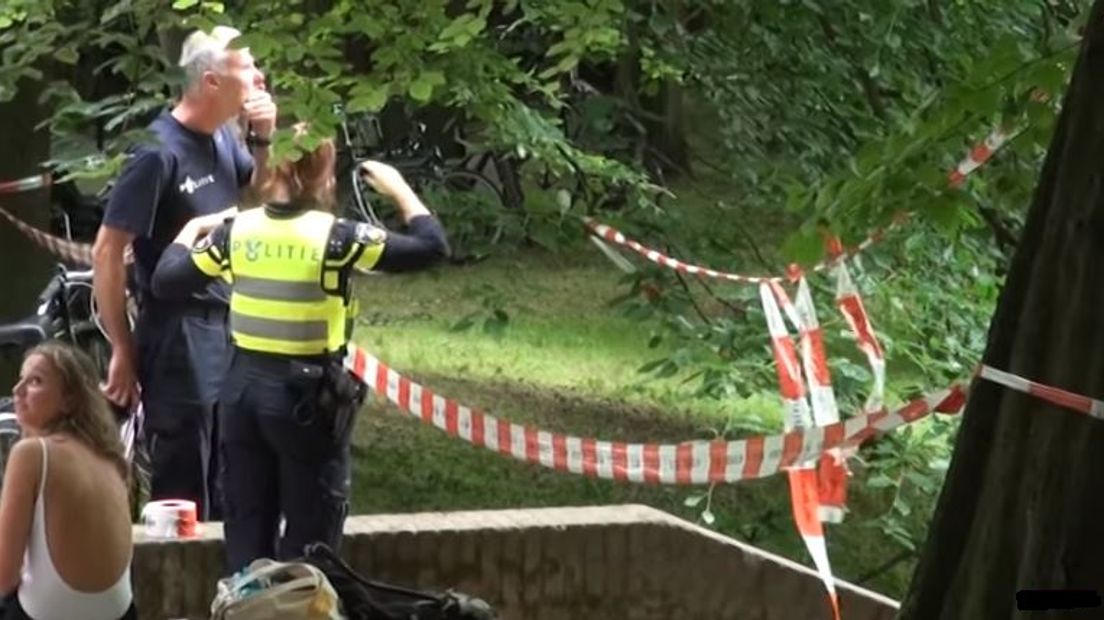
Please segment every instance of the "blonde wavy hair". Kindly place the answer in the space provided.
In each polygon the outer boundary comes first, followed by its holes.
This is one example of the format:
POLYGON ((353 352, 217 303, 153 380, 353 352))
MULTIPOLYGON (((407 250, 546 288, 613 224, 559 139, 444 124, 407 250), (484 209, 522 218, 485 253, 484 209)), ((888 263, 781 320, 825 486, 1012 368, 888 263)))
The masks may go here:
POLYGON ((25 359, 38 354, 48 360, 58 374, 67 409, 45 429, 49 433, 64 433, 71 436, 114 465, 125 482, 129 480, 129 468, 116 424, 114 414, 100 389, 98 374, 92 359, 84 352, 66 343, 58 341, 49 341, 36 346, 26 353, 25 359))
MULTIPOLYGON (((291 202, 301 204, 306 207, 332 211, 336 202, 334 168, 336 161, 336 147, 333 138, 324 138, 313 149, 301 151, 300 156, 294 160, 289 159, 277 164, 271 176, 262 191, 262 196, 271 196, 274 188, 281 186, 287 189, 291 202)), ((300 122, 293 126, 295 140, 298 145, 304 143, 308 134, 308 124, 300 122)))

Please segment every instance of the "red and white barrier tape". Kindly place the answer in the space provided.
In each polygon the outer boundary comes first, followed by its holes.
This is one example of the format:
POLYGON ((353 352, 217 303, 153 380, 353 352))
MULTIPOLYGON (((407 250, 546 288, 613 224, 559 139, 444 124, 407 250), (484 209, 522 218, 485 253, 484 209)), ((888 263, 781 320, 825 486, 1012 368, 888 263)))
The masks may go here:
POLYGON ((791 321, 799 324, 796 311, 785 292, 779 284, 771 282, 760 284, 760 294, 774 353, 779 384, 779 391, 783 401, 784 409, 783 423, 785 432, 813 427, 810 407, 807 399, 801 368, 797 356, 795 343, 786 327, 779 306, 783 307, 790 316, 791 321))
POLYGON ((620 232, 607 225, 599 223, 591 218, 584 218, 584 222, 594 235, 601 239, 633 250, 642 256, 656 264, 684 273, 700 277, 755 284, 772 281, 782 281, 782 277, 768 277, 748 276, 720 271, 698 265, 690 264, 668 256, 626 237, 620 232))
POLYGON ((1104 401, 1075 393, 1059 388, 1042 384, 983 364, 978 371, 979 377, 1013 390, 1034 396, 1049 403, 1068 408, 1099 420, 1104 420, 1104 401))
MULTIPOLYGON (((801 335, 805 375, 809 380, 810 387, 815 384, 811 374, 816 372, 809 329, 780 284, 771 282, 760 284, 760 294, 772 342, 779 382, 779 389, 787 414, 784 418, 785 432, 804 431, 813 426, 806 397, 802 369, 798 362, 795 346, 779 308, 781 306, 801 335)), ((839 610, 820 512, 820 501, 815 460, 799 462, 787 471, 794 522, 825 586, 834 618, 839 620, 839 610)), ((807 284, 802 276, 799 285, 799 296, 803 284, 807 295, 807 284)))
POLYGON ((792 510, 797 528, 804 542, 827 592, 829 604, 834 620, 841 619, 838 597, 835 588, 835 580, 829 559, 823 527, 818 510, 819 505, 817 472, 812 467, 788 470, 792 510))
MULTIPOLYGON (((796 300, 796 311, 801 322, 800 331, 803 363, 807 380, 815 426, 825 426, 839 422, 839 410, 831 380, 823 338, 823 333, 818 320, 809 287, 804 277, 799 282, 796 300)), ((837 523, 842 522, 846 509, 846 495, 848 474, 843 450, 833 449, 822 455, 817 465, 818 497, 817 513, 822 522, 837 523)))
POLYGON ((82 266, 92 266, 92 248, 91 244, 70 241, 50 234, 40 230, 24 222, 1 207, 0 214, 10 222, 21 232, 33 242, 57 257, 69 263, 82 266))
POLYGON ((836 304, 856 339, 857 345, 867 358, 873 376, 874 384, 864 406, 865 411, 870 412, 881 410, 884 406, 884 399, 886 379, 886 365, 884 352, 875 334, 859 292, 852 279, 846 263, 840 263, 836 268, 836 304))
POLYGON ((49 187, 52 183, 52 178, 49 173, 42 174, 10 181, 0 182, 0 194, 13 193, 17 193, 49 187))
POLYGON ((799 281, 794 304, 797 317, 800 322, 799 329, 803 362, 813 414, 814 423, 818 426, 825 426, 839 421, 839 410, 832 385, 823 338, 823 333, 817 317, 810 290, 806 280, 803 276, 799 281))
POLYGON ((948 185, 955 190, 963 185, 967 176, 982 166, 1011 138, 1003 129, 998 127, 991 132, 982 143, 974 147, 969 153, 948 176, 948 185))
POLYGON ((374 392, 420 420, 468 442, 514 458, 564 472, 629 482, 689 485, 728 483, 771 476, 797 463, 812 461, 828 449, 860 444, 873 436, 919 420, 934 412, 956 414, 965 402, 966 389, 960 384, 906 404, 895 411, 859 415, 833 425, 769 436, 760 436, 738 440, 688 441, 675 444, 634 444, 570 436, 509 422, 439 395, 401 375, 362 349, 351 344, 344 364, 374 392))
MULTIPOLYGON (((751 284, 759 284, 765 282, 781 282, 792 278, 786 276, 753 276, 728 272, 686 262, 669 256, 629 238, 612 227, 584 217, 584 223, 593 235, 610 242, 631 249, 655 264, 695 276, 751 284)), ((964 184, 966 177, 990 160, 994 154, 1012 138, 1000 127, 990 133, 982 143, 972 148, 967 155, 948 176, 948 183, 951 189, 958 189, 964 184)), ((891 224, 872 233, 856 246, 841 251, 812 266, 809 271, 824 271, 865 250, 882 239, 889 229, 908 219, 909 215, 903 212, 895 216, 891 224)))

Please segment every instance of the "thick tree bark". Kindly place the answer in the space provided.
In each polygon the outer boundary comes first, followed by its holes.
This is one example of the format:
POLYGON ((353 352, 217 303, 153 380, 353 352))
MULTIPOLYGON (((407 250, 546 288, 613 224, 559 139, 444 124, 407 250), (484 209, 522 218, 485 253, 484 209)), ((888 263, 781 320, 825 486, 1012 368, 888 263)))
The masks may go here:
MULTIPOLYGON (((1081 614, 1056 612, 1031 614, 1016 612, 1015 592, 1022 589, 1104 589, 1104 537, 1099 528, 1104 500, 1104 423, 983 381, 976 383, 964 416, 953 459, 922 557, 899 616, 902 620, 1102 617, 1103 608, 1081 614)), ((1086 36, 1017 252, 991 328, 984 363, 1038 381, 1097 398, 1104 397, 1104 329, 1101 324, 1104 292, 1101 270, 1104 260, 1104 79, 1104 0, 1097 0, 1087 23, 1086 36)))
MULTIPOLYGON (((39 167, 49 156, 49 135, 47 130, 34 131, 34 127, 45 118, 46 110, 37 102, 41 91, 41 84, 24 81, 19 84, 18 95, 10 102, 0 104, 0 134, 4 140, 4 148, 0 149, 0 180, 14 180, 43 172, 39 167)), ((3 292, 0 296, 0 321, 6 322, 32 314, 36 297, 46 282, 46 277, 54 263, 50 257, 6 222, 0 222, 0 267, 3 273, 3 292)), ((48 229, 50 215, 47 191, 42 189, 15 194, 0 194, 0 205, 27 222, 42 229, 48 229)), ((19 370, 10 355, 0 356, 0 394, 6 394, 19 370)))

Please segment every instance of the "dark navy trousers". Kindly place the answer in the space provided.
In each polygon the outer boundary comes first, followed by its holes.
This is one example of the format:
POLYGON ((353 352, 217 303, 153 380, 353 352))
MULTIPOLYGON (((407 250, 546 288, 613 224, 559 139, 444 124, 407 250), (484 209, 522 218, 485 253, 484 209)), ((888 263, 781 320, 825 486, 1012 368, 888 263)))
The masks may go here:
POLYGON ((329 423, 313 413, 311 407, 320 379, 304 379, 291 358, 234 350, 223 389, 219 414, 219 448, 224 498, 224 529, 229 573, 238 571, 259 557, 287 560, 302 556, 305 545, 319 541, 337 549, 347 511, 350 481, 349 437, 335 438, 329 423), (286 522, 281 536, 281 518, 286 522))
POLYGON ((145 414, 144 436, 151 463, 151 499, 187 499, 197 502, 197 517, 201 520, 216 520, 220 518, 220 495, 217 476, 217 401, 230 353, 226 306, 211 304, 172 304, 153 302, 143 305, 135 330, 138 351, 139 377, 145 414))

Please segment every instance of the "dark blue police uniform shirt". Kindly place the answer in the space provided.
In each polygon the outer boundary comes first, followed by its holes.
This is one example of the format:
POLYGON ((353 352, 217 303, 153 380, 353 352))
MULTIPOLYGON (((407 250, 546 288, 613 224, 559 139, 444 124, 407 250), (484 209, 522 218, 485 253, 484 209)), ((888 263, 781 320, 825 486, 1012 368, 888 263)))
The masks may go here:
MULTIPOLYGON (((159 258, 187 221, 196 216, 214 213, 239 204, 240 188, 249 183, 253 168, 253 160, 236 139, 229 126, 222 126, 213 136, 197 132, 184 126, 165 109, 148 127, 156 136, 157 144, 145 144, 135 147, 110 194, 103 221, 105 225, 134 234, 135 282, 143 296, 151 295, 150 281, 159 258)), ((197 302, 229 303, 229 286, 217 278, 202 292, 191 297, 197 302)))

